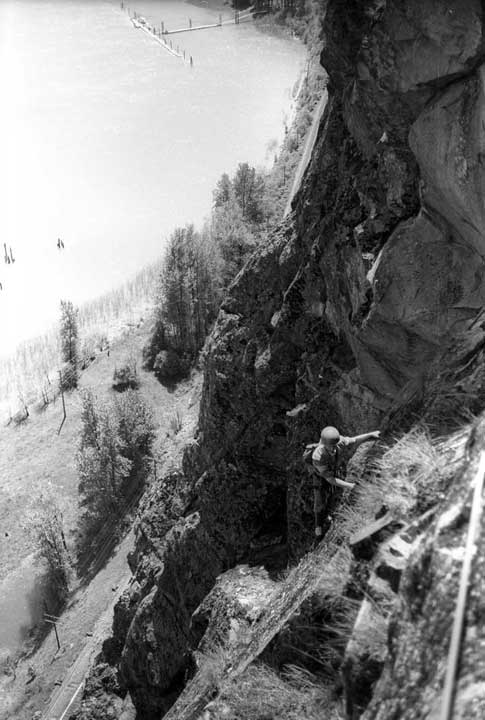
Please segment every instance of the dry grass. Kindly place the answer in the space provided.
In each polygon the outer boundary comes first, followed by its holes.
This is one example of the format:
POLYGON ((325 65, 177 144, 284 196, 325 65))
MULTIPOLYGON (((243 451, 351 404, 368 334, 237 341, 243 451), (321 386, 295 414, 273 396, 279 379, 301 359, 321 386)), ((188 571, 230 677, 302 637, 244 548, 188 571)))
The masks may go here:
POLYGON ((265 664, 259 663, 250 666, 242 675, 224 684, 220 689, 220 696, 207 707, 207 717, 216 720, 224 718, 234 720, 299 720, 320 720, 324 717, 328 720, 338 720, 343 717, 336 708, 331 709, 330 689, 323 685, 311 674, 294 666, 279 674, 265 664))
POLYGON ((276 668, 299 667, 302 671, 314 674, 321 684, 328 685, 335 683, 338 678, 346 647, 352 632, 359 606, 359 602, 343 597, 332 597, 316 592, 302 607, 299 613, 290 621, 263 655, 262 659, 271 666, 276 668))
POLYGON ((429 507, 438 497, 443 484, 449 479, 452 468, 442 442, 432 438, 426 426, 419 425, 398 439, 379 456, 373 459, 369 470, 343 503, 337 515, 337 520, 346 536, 356 532, 373 520, 381 507, 386 506, 396 519, 408 520, 413 511, 429 507))
POLYGON ((183 418, 178 407, 176 407, 170 419, 169 426, 170 424, 170 429, 174 435, 179 433, 183 426, 183 418))
POLYGON ((442 484, 448 480, 453 469, 449 464, 449 459, 437 440, 433 440, 426 426, 417 426, 397 441, 377 462, 377 470, 380 483, 385 494, 384 502, 397 518, 407 519, 411 509, 424 504, 428 505, 438 497, 442 484))

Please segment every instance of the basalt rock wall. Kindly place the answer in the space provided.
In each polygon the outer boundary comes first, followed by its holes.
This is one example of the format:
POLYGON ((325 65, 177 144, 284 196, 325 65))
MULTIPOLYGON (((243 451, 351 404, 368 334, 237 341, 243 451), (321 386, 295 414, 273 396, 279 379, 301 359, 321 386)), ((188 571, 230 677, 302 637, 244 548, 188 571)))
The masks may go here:
POLYGON ((291 553, 298 556, 309 546, 312 530, 310 488, 300 459, 304 443, 316 440, 322 424, 335 424, 347 433, 370 430, 390 420, 392 410, 412 401, 417 408, 425 395, 431 369, 458 362, 465 346, 470 358, 483 340, 483 326, 477 319, 485 300, 485 229, 484 184, 485 132, 484 9, 478 0, 328 0, 325 18, 322 63, 328 73, 328 102, 310 162, 291 214, 249 261, 231 287, 206 348, 205 378, 198 435, 184 457, 183 484, 188 487, 179 521, 140 522, 138 550, 132 558, 137 590, 120 606, 117 623, 124 637, 118 638, 120 677, 143 719, 158 718, 172 703, 190 670, 190 652, 201 638, 191 616, 220 573, 240 561, 246 562, 272 542, 287 543, 291 553))

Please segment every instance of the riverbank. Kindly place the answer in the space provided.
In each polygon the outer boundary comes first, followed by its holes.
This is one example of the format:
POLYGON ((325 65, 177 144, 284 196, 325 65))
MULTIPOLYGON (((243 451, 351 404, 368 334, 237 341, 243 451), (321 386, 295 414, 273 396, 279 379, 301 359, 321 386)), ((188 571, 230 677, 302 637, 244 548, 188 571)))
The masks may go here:
POLYGON ((234 8, 230 1, 214 0, 184 0, 184 4, 191 5, 216 12, 226 13, 234 14, 234 8))

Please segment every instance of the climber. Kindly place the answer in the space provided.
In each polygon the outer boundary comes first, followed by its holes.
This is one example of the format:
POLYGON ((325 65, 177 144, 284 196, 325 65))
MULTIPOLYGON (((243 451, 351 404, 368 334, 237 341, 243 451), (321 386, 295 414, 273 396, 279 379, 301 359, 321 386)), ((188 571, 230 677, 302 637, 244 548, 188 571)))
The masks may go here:
POLYGON ((315 537, 319 540, 323 535, 323 520, 326 516, 327 531, 332 521, 332 515, 340 496, 339 489, 352 489, 356 484, 345 480, 346 466, 348 461, 355 451, 362 443, 379 439, 381 431, 375 431, 353 437, 343 437, 335 427, 328 426, 322 430, 319 443, 307 447, 306 453, 311 452, 311 467, 313 478, 315 526, 315 537), (322 488, 323 480, 331 486, 326 505, 324 507, 322 488))

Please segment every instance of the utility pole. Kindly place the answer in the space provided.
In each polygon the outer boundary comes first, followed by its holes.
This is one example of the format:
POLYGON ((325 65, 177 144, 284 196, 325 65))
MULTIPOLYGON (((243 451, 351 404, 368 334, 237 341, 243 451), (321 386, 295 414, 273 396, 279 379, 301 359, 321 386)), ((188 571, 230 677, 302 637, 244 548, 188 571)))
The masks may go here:
POLYGON ((56 616, 51 615, 47 613, 44 613, 44 618, 45 622, 52 624, 54 627, 57 644, 58 649, 59 651, 61 647, 57 628, 57 622, 60 618, 56 616))
POLYGON ((62 373, 59 369, 58 373, 59 375, 59 385, 61 394, 63 411, 63 418, 58 430, 57 433, 59 435, 66 419, 66 411, 64 393, 63 388, 62 377, 62 373))

